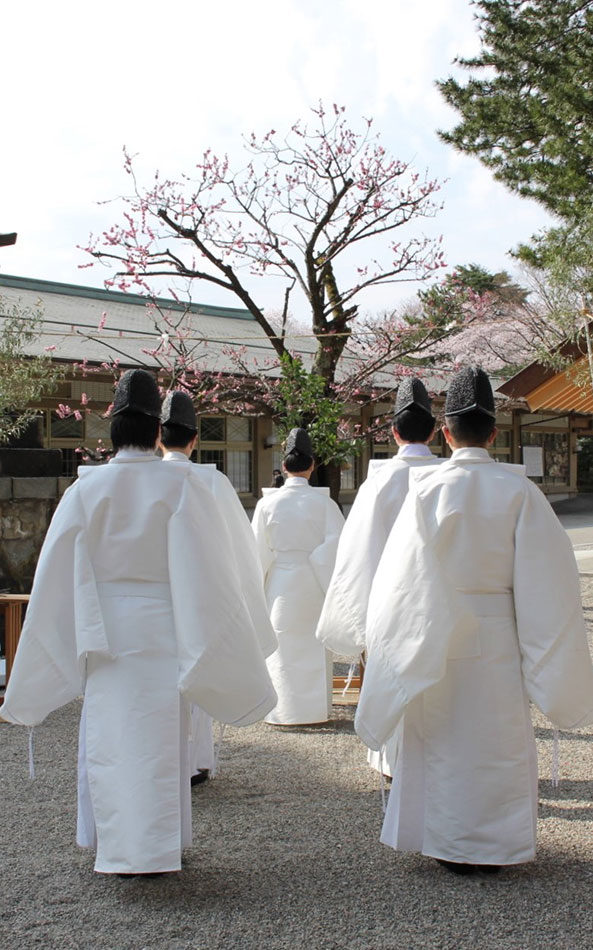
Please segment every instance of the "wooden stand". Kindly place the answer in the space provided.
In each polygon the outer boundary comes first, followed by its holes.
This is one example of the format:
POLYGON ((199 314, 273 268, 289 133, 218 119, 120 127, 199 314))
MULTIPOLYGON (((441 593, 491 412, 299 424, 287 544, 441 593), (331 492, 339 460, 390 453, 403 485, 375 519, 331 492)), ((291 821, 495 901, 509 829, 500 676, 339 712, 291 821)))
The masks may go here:
POLYGON ((366 655, 363 653, 359 658, 359 674, 352 677, 345 695, 342 695, 348 681, 348 676, 334 676, 332 685, 333 689, 333 703, 337 705, 352 705, 357 703, 359 694, 363 684, 366 655))
MULTIPOLYGON (((29 601, 31 595, 13 594, 0 595, 0 610, 4 613, 5 629, 5 649, 6 673, 5 686, 8 683, 21 632, 23 608, 29 601)), ((0 704, 3 704, 3 696, 0 696, 0 704)))

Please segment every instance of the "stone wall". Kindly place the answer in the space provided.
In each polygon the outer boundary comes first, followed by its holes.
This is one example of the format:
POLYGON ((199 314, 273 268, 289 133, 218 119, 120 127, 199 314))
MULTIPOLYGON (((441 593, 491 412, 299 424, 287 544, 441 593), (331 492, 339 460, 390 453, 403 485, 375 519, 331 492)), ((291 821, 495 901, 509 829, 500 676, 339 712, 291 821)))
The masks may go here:
POLYGON ((40 549, 52 516, 60 498, 73 479, 66 477, 6 477, 0 477, 0 589, 15 593, 26 593, 30 591, 40 549))

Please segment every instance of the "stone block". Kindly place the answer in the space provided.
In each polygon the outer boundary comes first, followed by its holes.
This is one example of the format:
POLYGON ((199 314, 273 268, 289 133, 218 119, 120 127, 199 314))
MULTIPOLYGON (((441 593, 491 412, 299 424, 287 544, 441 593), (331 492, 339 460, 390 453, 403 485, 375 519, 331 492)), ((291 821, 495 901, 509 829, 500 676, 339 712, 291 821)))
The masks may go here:
POLYGON ((56 477, 61 474, 62 466, 62 452, 58 449, 4 448, 0 448, 0 472, 3 476, 26 477, 56 477))
POLYGON ((60 498, 71 484, 75 481, 75 476, 58 476, 58 494, 60 498))
POLYGON ((0 500, 10 500, 12 497, 12 478, 8 477, 0 477, 0 500))
POLYGON ((12 479, 13 485, 13 499, 23 499, 30 498, 45 499, 56 498, 58 487, 56 477, 16 477, 12 479))

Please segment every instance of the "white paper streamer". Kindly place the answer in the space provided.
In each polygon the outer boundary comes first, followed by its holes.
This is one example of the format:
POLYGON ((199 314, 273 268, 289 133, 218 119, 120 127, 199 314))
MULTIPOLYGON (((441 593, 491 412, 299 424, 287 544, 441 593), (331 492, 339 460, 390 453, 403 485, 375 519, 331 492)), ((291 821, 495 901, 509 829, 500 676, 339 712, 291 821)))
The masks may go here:
POLYGON ((380 752, 380 786, 381 792, 382 812, 385 816, 387 805, 387 799, 385 777, 383 770, 383 765, 386 747, 382 745, 380 752))
POLYGON ((350 665, 345 685, 341 695, 343 698, 346 694, 351 684, 356 668, 357 664, 353 661, 350 665))
POLYGON ((30 727, 28 730, 28 743, 29 765, 29 776, 30 780, 35 780, 34 754, 33 737, 34 732, 34 728, 30 727))

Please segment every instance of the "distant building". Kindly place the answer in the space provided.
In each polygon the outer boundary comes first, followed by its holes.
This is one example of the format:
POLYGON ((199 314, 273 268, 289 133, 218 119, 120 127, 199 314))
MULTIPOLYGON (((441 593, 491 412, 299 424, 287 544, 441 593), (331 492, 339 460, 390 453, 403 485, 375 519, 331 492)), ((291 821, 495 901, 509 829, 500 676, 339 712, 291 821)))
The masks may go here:
POLYGON ((593 486, 593 390, 586 372, 586 359, 574 344, 568 343, 561 348, 561 354, 569 359, 570 364, 560 371, 535 361, 500 386, 498 391, 511 400, 524 402, 529 413, 519 413, 517 439, 520 460, 541 466, 542 475, 534 478, 548 494, 575 494, 579 488, 591 490, 593 486))
MULTIPOLYGON (((30 348, 30 355, 39 355, 51 347, 53 358, 70 364, 72 370, 55 395, 39 404, 38 440, 41 446, 61 449, 63 461, 62 474, 73 477, 80 462, 79 446, 95 449, 100 439, 109 446, 109 422, 100 415, 112 401, 113 377, 107 370, 85 377, 78 365, 84 358, 95 368, 116 355, 122 368, 140 365, 157 368, 158 360, 144 351, 155 347, 155 333, 145 297, 112 291, 0 274, 0 299, 8 306, 43 307, 43 332, 30 348), (61 402, 78 409, 83 392, 87 395, 92 412, 78 420, 72 416, 61 419, 56 410, 61 402), (107 314, 103 330, 97 332, 103 313, 107 314)), ((578 434, 590 426, 591 415, 572 411, 531 411, 522 391, 510 388, 511 381, 498 387, 506 402, 498 415, 499 433, 491 453, 500 461, 523 462, 524 448, 542 449, 527 454, 531 469, 543 472, 532 476, 545 492, 560 497, 577 491, 575 454, 578 434)), ((274 468, 280 467, 281 451, 271 420, 264 418, 206 414, 199 416, 198 462, 213 463, 228 475, 247 510, 253 508, 262 489, 270 484, 274 468)), ((248 352, 262 359, 274 353, 262 329, 247 310, 192 304, 189 309, 198 315, 193 332, 208 342, 203 354, 210 370, 235 372, 224 349, 236 343, 246 347, 248 352)), ((396 452, 395 444, 366 440, 363 453, 343 470, 341 500, 347 507, 366 472, 369 458, 386 458, 396 452)), ((352 418, 363 423, 391 411, 394 396, 391 391, 388 402, 352 408, 352 418)), ((171 299, 159 299, 158 307, 174 316, 189 308, 171 299)), ((439 456, 448 452, 439 431, 431 448, 439 456)), ((390 384, 388 371, 384 375, 386 391, 390 384)), ((308 341, 299 341, 299 348, 307 349, 308 341)))

